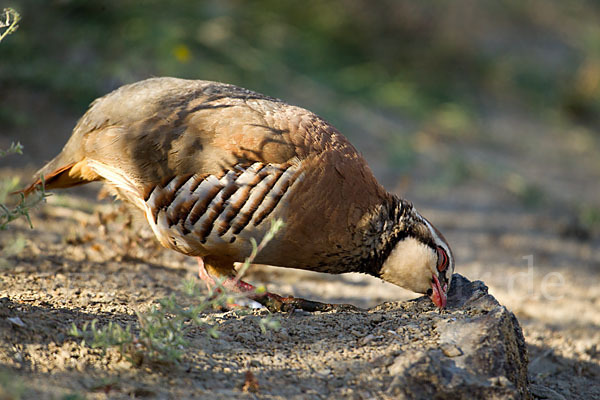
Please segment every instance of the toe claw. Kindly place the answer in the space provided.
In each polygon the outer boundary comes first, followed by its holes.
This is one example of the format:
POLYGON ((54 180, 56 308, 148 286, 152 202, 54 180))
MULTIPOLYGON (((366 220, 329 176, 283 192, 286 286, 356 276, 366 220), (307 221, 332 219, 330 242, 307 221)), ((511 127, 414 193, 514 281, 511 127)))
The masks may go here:
POLYGON ((290 313, 296 310, 301 310, 309 312, 329 312, 333 311, 342 312, 356 312, 363 311, 359 308, 349 304, 331 304, 318 302, 299 298, 289 297, 285 298, 269 293, 259 298, 254 299, 267 308, 270 312, 285 312, 290 313))

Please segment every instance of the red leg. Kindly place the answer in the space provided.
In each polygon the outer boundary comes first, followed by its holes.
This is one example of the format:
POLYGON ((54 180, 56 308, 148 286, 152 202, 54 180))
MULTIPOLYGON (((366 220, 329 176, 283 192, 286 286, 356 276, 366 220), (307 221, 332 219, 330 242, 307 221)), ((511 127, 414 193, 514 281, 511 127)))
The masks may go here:
POLYGON ((206 270, 203 259, 201 257, 197 257, 197 259, 199 267, 199 272, 198 274, 200 279, 206 284, 208 289, 210 290, 215 284, 215 283, 214 279, 210 276, 206 270))
POLYGON ((279 311, 291 311, 295 309, 299 309, 311 312, 318 311, 330 311, 335 310, 344 311, 359 310, 357 307, 345 304, 331 304, 323 303, 292 297, 283 297, 274 293, 267 292, 257 293, 256 287, 237 278, 234 273, 233 262, 230 267, 225 266, 221 263, 216 263, 210 259, 205 268, 204 260, 198 256, 199 274, 200 279, 204 281, 209 289, 213 288, 216 285, 215 278, 225 278, 222 284, 223 287, 236 293, 244 293, 249 298, 261 304, 272 312, 279 311))

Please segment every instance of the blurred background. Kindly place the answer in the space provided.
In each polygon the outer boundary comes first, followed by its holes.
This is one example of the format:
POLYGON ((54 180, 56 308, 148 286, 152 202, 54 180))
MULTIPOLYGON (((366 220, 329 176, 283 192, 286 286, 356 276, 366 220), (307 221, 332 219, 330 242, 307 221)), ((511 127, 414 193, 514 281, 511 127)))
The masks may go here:
POLYGON ((258 91, 310 109, 334 124, 364 153, 378 178, 390 189, 446 207, 500 208, 556 208, 567 218, 567 233, 588 238, 600 222, 599 158, 600 96, 600 7, 596 1, 420 1, 305 1, 301 2, 245 1, 139 1, 34 0, 9 2, 23 17, 17 34, 9 36, 0 46, 0 149, 18 140, 25 146, 25 156, 1 160, 3 166, 39 166, 60 150, 76 121, 92 100, 124 84, 154 76, 171 76, 228 82, 258 91))
POLYGON ((389 190, 411 199, 442 225, 454 240, 459 266, 486 259, 485 274, 496 265, 526 265, 522 257, 532 254, 542 260, 552 258, 552 265, 570 269, 575 261, 598 273, 600 263, 595 253, 585 257, 559 251, 564 243, 584 243, 592 249, 598 249, 600 224, 600 5, 594 1, 420 1, 305 1, 301 2, 216 0, 199 2, 50 0, 45 2, 20 0, 7 3, 22 14, 19 29, 0 44, 0 148, 8 148, 13 140, 24 144, 24 155, 1 158, 0 165, 15 173, 32 172, 61 150, 76 122, 92 100, 124 84, 154 76, 164 76, 221 81, 246 87, 312 110, 339 128, 366 157, 376 176, 389 190), (547 234, 555 238, 551 248, 536 249, 536 240, 548 246, 547 234), (518 256, 507 258, 507 242, 518 256))
MULTIPOLYGON (((340 129, 367 159, 377 178, 390 190, 412 200, 447 236, 457 256, 457 272, 487 282, 493 294, 516 313, 525 329, 533 366, 532 374, 542 380, 563 373, 569 383, 576 364, 585 361, 594 380, 600 375, 600 151, 600 5, 594 0, 408 1, 372 1, 364 0, 287 2, 275 0, 161 1, 3 0, 1 7, 13 7, 23 16, 18 30, 0 43, 0 150, 19 140, 24 146, 24 155, 0 159, 2 177, 27 176, 61 150, 76 122, 92 100, 124 84, 154 76, 162 76, 221 81, 252 89, 312 110, 340 129)), ((343 291, 292 280, 282 291, 349 301, 343 291)), ((398 288, 382 291, 379 286, 365 286, 354 304, 369 305, 393 298, 398 288)), ((547 384, 566 395, 578 389, 547 384)))

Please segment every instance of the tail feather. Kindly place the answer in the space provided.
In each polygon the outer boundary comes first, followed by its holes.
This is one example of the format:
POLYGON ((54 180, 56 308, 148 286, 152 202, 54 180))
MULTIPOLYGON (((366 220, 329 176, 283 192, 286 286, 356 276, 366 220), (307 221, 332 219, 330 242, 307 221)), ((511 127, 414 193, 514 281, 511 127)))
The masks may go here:
POLYGON ((14 192, 11 194, 17 194, 22 193, 26 196, 38 189, 43 183, 45 190, 67 188, 87 183, 98 180, 101 178, 87 167, 84 160, 80 162, 67 164, 46 174, 41 174, 39 178, 27 187, 19 191, 14 192))

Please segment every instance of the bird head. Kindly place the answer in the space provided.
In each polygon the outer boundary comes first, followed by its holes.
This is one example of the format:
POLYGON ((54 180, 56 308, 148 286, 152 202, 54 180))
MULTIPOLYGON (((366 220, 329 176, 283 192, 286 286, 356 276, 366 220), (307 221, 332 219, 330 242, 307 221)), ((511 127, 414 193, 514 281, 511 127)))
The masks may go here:
POLYGON ((451 250, 444 236, 426 219, 421 216, 415 211, 413 215, 413 223, 407 235, 397 242, 384 262, 380 271, 380 277, 384 280, 415 292, 426 294, 430 297, 434 304, 441 309, 446 306, 447 296, 454 270, 454 258, 451 250))

